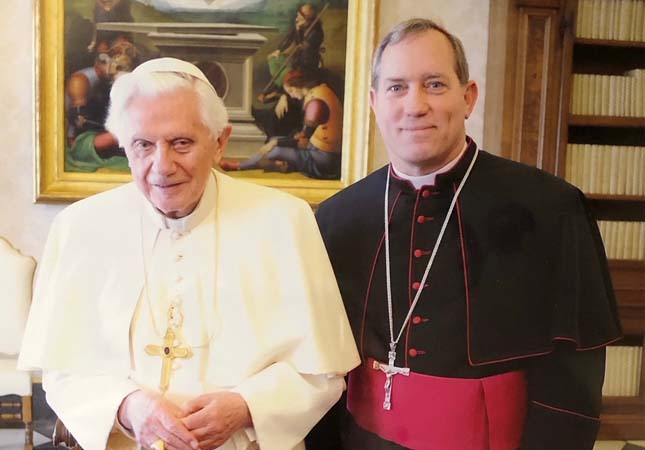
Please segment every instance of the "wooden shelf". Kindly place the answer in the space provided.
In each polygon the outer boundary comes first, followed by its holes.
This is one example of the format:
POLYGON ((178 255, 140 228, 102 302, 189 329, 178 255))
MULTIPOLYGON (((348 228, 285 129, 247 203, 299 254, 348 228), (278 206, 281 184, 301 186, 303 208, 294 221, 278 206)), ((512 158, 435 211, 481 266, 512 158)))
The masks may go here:
POLYGON ((645 261, 629 260, 610 260, 609 265, 610 273, 618 305, 623 331, 626 336, 641 336, 640 341, 645 331, 645 261))
MULTIPOLYGON (((605 396, 603 399, 603 403, 607 404, 607 407, 605 407, 605 410, 611 410, 613 405, 625 405, 629 407, 638 407, 643 405, 643 401, 640 397, 628 396, 605 396)), ((645 411, 641 412, 645 413, 645 411)))
MULTIPOLYGON (((645 321, 645 314, 643 306, 624 306, 620 304, 621 300, 621 292, 616 290, 616 294, 619 305, 618 309, 623 333, 626 338, 642 337, 645 331, 643 328, 645 321)), ((618 345, 620 345, 619 341, 618 345)))
POLYGON ((619 408, 625 411, 614 411, 601 414, 601 426, 598 439, 605 440, 640 440, 643 436, 643 425, 645 422, 645 413, 642 412, 645 405, 641 403, 631 408, 626 408, 622 404, 619 408))
MULTIPOLYGON (((618 260, 612 259, 608 261, 611 270, 624 270, 641 271, 645 277, 645 261, 635 260, 618 260)), ((645 287, 645 278, 644 276, 643 281, 645 287)))
POLYGON ((645 48, 645 41, 633 41, 619 40, 597 39, 576 37, 574 40, 574 45, 594 46, 609 47, 616 47, 641 48, 645 48))
POLYGON ((645 196, 631 195, 625 195, 603 194, 589 193, 585 193, 585 195, 588 199, 593 200, 620 201, 618 202, 645 202, 645 196))
POLYGON ((645 68, 645 44, 641 42, 635 43, 638 45, 630 45, 633 43, 626 41, 596 40, 588 39, 577 39, 573 45, 572 72, 575 73, 608 75, 622 75, 629 70, 641 68, 645 68))
POLYGON ((590 144, 616 146, 645 146, 645 129, 636 127, 601 126, 577 125, 569 124, 567 128, 569 138, 568 143, 581 144, 590 144))
POLYGON ((601 194, 585 194, 595 218, 599 220, 645 221, 645 197, 639 196, 624 196, 601 194))
POLYGON ((605 127, 641 128, 645 128, 645 117, 627 117, 605 116, 579 115, 569 115, 568 122, 570 126, 582 126, 605 127))

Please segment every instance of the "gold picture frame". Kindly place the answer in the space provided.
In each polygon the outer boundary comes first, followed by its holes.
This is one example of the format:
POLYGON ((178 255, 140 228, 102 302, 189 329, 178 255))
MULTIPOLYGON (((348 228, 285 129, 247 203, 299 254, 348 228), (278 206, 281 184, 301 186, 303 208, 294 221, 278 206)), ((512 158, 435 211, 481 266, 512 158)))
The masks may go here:
MULTIPOLYGON (((37 76, 36 93, 36 138, 37 142, 35 188, 37 202, 71 202, 115 187, 131 180, 131 175, 123 173, 86 173, 65 171, 65 147, 64 38, 64 0, 38 0, 37 6, 36 35, 37 50, 36 65, 37 76)), ((345 91, 341 175, 339 180, 323 180, 300 177, 245 177, 242 172, 232 172, 233 176, 245 178, 251 181, 281 189, 300 197, 314 206, 343 188, 365 176, 368 172, 371 122, 368 98, 370 62, 375 36, 376 0, 348 0, 347 43, 345 65, 345 91)))

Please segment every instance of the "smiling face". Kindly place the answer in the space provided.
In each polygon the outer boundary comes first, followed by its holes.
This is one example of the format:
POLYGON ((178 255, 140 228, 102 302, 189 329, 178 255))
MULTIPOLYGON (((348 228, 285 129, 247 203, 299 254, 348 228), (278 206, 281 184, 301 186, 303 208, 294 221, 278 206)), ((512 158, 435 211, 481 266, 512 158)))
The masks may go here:
POLYGON ((127 141, 125 149, 135 183, 147 199, 160 211, 168 217, 176 218, 185 216, 191 213, 202 196, 213 166, 219 162, 231 131, 230 126, 226 127, 218 138, 214 138, 202 120, 199 109, 200 101, 196 91, 186 88, 182 88, 154 97, 134 96, 127 109, 128 118, 133 136, 127 141))
POLYGON ((465 144, 465 120, 471 113, 477 98, 477 86, 472 80, 462 86, 455 70, 455 55, 449 40, 438 30, 429 30, 409 37, 384 49, 382 56, 377 86, 370 91, 370 101, 382 136, 386 145, 390 159, 396 168, 409 175, 422 175, 438 170, 458 156, 465 144))

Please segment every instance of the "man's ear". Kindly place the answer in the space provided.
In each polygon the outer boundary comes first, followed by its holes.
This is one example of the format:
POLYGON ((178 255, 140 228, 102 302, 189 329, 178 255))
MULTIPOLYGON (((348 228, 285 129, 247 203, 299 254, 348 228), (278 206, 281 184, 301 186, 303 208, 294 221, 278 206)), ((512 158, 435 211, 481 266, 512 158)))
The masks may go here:
POLYGON ((232 131, 232 127, 229 123, 221 132, 217 139, 217 148, 214 155, 214 163, 217 164, 223 155, 232 131))
POLYGON ((466 106, 465 118, 467 119, 471 114, 475 106, 476 102, 478 98, 478 86, 476 82, 472 80, 469 80, 466 85, 464 92, 464 98, 466 106))
POLYGON ((370 88, 369 94, 370 101, 370 105, 372 109, 374 109, 376 100, 376 96, 377 94, 374 88, 370 88))

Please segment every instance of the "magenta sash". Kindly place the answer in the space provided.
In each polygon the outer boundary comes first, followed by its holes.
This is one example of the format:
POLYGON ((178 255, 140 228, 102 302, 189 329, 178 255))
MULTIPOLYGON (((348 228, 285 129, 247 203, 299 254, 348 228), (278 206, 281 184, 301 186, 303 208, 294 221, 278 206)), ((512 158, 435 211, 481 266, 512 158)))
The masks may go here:
POLYGON ((409 376, 395 375, 393 379, 391 411, 383 409, 385 374, 381 371, 373 368, 374 359, 369 359, 349 374, 348 393, 348 408, 358 425, 382 438, 413 449, 426 450, 514 450, 519 448, 527 409, 527 384, 524 372, 519 371, 478 379, 447 378, 426 375, 410 372, 409 376))

